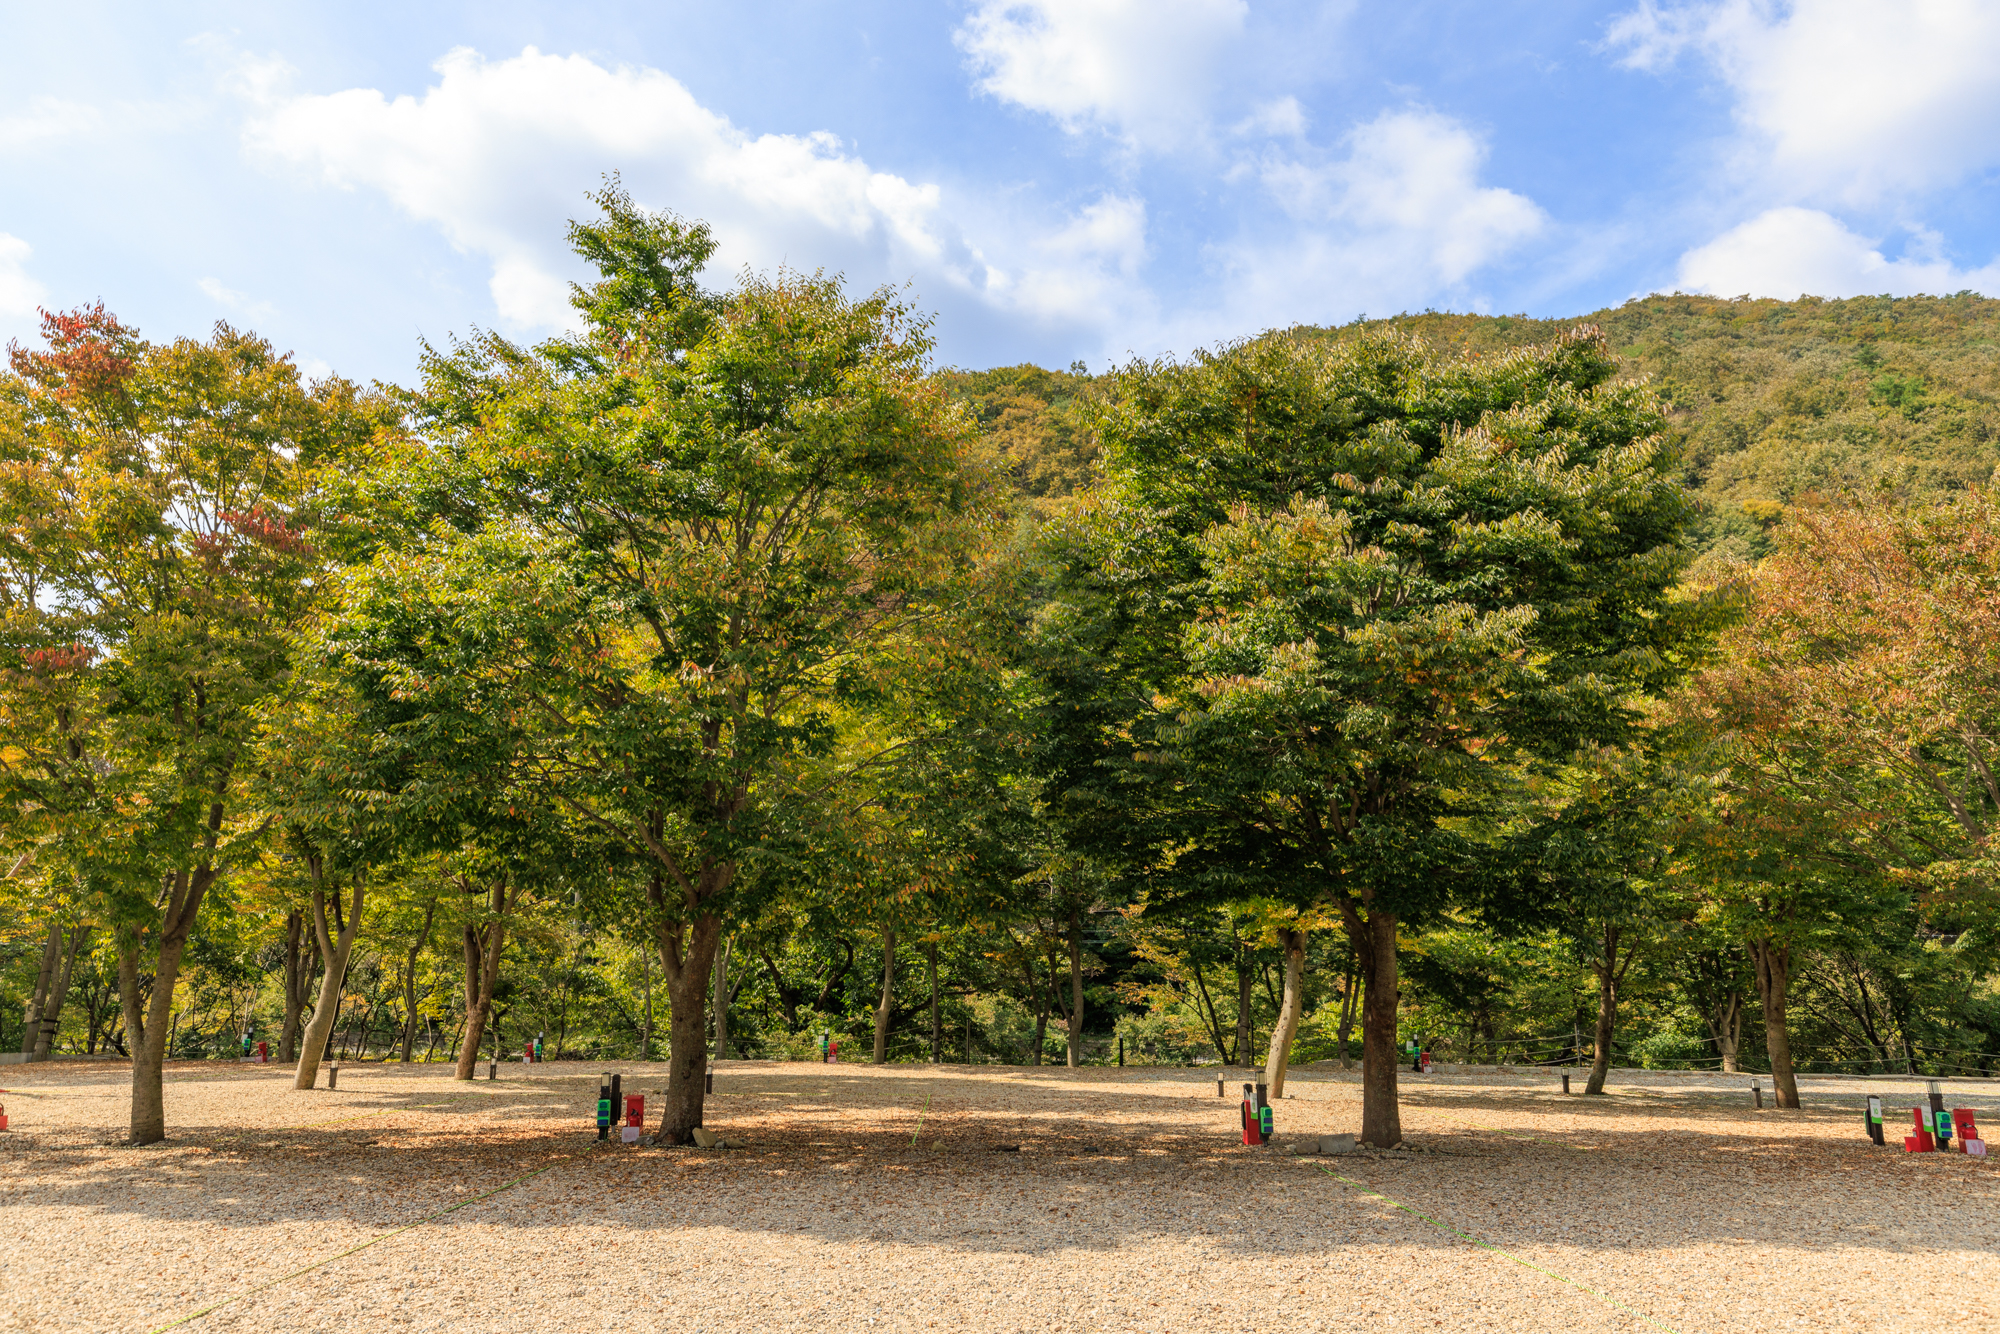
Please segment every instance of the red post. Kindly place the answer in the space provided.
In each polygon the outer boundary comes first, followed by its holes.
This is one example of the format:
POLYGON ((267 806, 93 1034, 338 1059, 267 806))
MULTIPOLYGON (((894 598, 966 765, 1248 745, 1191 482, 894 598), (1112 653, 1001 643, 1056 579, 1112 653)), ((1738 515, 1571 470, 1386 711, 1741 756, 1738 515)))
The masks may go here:
POLYGON ((1264 1142, 1261 1130, 1261 1120, 1256 1101, 1254 1085, 1245 1084, 1241 1110, 1242 1118, 1242 1143, 1247 1146, 1257 1146, 1264 1142))

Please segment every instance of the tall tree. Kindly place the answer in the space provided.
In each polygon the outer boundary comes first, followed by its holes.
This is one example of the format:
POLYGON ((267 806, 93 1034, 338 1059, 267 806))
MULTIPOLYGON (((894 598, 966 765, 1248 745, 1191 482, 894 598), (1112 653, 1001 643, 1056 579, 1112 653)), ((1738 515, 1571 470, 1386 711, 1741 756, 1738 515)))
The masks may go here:
POLYGON ((1710 826, 1721 912, 1739 927, 1759 991, 1779 1105, 1797 1106, 1785 1007, 1801 949, 1868 917, 1897 918, 1914 891, 1941 909, 1990 918, 2000 907, 1991 844, 2000 822, 2000 679, 1992 669, 2000 628, 2000 503, 1974 489, 1946 505, 1918 508, 1875 502, 1795 506, 1776 536, 1777 549, 1747 581, 1749 613, 1723 641, 1720 659, 1687 693, 1688 713, 1707 728, 1717 747, 1716 811, 1710 826))
POLYGON ((259 726, 290 680, 289 630, 316 592, 305 479, 327 451, 367 427, 351 386, 334 380, 305 386, 291 362, 258 338, 219 325, 212 339, 149 347, 101 306, 44 318, 45 351, 11 348, 11 373, 0 381, 9 410, 0 493, 13 561, 0 715, 8 763, 0 772, 0 802, 43 827, 42 849, 95 887, 120 952, 120 988, 133 1064, 131 1138, 140 1145, 165 1137, 161 1074, 181 960, 208 892, 267 827, 247 772, 259 726))
POLYGON ((772 877, 755 873, 836 802, 845 775, 895 761, 921 738, 890 737, 872 751, 832 756, 830 709, 879 695, 892 677, 917 694, 963 656, 964 587, 988 525, 983 491, 966 465, 968 422, 921 374, 930 343, 925 325, 887 293, 852 301, 833 279, 786 274, 715 294, 696 282, 716 246, 707 226, 641 210, 614 184, 600 194, 601 218, 571 226, 571 242, 600 276, 573 294, 582 332, 527 349, 490 335, 426 359, 419 450, 409 458, 408 504, 430 524, 421 543, 381 555, 354 586, 339 647, 366 689, 418 713, 499 715, 513 731, 501 763, 515 803, 546 803, 617 844, 640 868, 645 921, 671 995, 671 1054, 659 1134, 684 1143, 701 1122, 708 982, 721 935, 750 919, 772 877))
POLYGON ((1475 813, 1532 766, 1559 763, 1583 740, 1616 741, 1636 722, 1631 696, 1672 679, 1671 653, 1684 629, 1669 594, 1687 558, 1681 537, 1691 514, 1651 391, 1613 382, 1615 363, 1593 330, 1492 360, 1450 358, 1402 337, 1337 345, 1278 335, 1183 363, 1132 367, 1102 425, 1113 491, 1093 515, 1101 574, 1084 582, 1090 607, 1115 599, 1174 668, 1157 709, 1127 744, 1126 781, 1148 791, 1157 846, 1170 849, 1183 893, 1257 895, 1337 913, 1358 956, 1364 991, 1364 1140, 1386 1146, 1402 1138, 1396 1096, 1397 926, 1438 912, 1468 891, 1468 851, 1452 820, 1475 813))

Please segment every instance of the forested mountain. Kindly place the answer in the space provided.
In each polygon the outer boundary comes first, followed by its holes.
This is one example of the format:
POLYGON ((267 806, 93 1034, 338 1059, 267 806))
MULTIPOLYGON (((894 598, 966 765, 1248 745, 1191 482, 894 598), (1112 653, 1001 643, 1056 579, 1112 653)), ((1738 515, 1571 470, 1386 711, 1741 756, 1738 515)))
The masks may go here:
MULTIPOLYGON (((1337 340, 1400 329, 1443 347, 1483 356, 1547 340, 1580 323, 1600 326, 1631 376, 1651 377, 1671 404, 1674 428, 1683 434, 1688 479, 1708 504, 1701 537, 1721 554, 1760 556, 1783 505, 1804 494, 1885 489, 1918 500, 1989 480, 2000 461, 2000 301, 1963 293, 1948 297, 1761 300, 1678 295, 1648 297, 1573 318, 1549 319, 1428 312, 1297 331, 1337 340)), ((1070 406, 1087 383, 1082 376, 1021 366, 978 372, 949 371, 941 378, 971 404, 1028 497, 1064 495, 1085 476, 1096 452, 1073 422, 1070 406)))
POLYGON ((1949 297, 1758 300, 1675 295, 1649 297, 1568 320, 1428 314, 1358 322, 1324 332, 1334 338, 1398 327, 1438 344, 1483 355, 1547 339, 1578 322, 1598 325, 1634 376, 1651 376, 1673 407, 1672 423, 1684 434, 1687 477, 1709 504, 1705 538, 1732 555, 1762 555, 1765 534, 1785 504, 1804 494, 1886 489, 1913 500, 1987 481, 2000 463, 2000 301, 1963 293, 1949 297))
POLYGON ((989 456, 1013 478, 1022 495, 1037 503, 1065 497, 1089 482, 1098 452, 1072 410, 1078 395, 1092 382, 1079 363, 1064 373, 1026 364, 979 371, 947 370, 936 377, 954 397, 968 404, 978 421, 989 456))

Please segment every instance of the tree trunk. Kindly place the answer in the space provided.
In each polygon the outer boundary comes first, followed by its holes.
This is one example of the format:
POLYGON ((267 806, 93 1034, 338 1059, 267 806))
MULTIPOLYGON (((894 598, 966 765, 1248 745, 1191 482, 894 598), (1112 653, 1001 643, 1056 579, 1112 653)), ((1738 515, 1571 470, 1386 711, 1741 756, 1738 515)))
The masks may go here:
POLYGON ((401 1040, 400 1063, 411 1063, 417 1017, 415 974, 418 957, 427 944, 432 928, 437 900, 434 896, 427 904, 423 926, 417 941, 407 953, 403 979, 405 1014, 401 1040))
POLYGON ((1722 1073, 1738 1073, 1742 1004, 1741 994, 1730 990, 1719 1006, 1708 1016, 1709 1027, 1721 1058, 1722 1073))
MULTIPOLYGON (((164 878, 165 892, 152 990, 142 1010, 138 978, 140 942, 137 931, 128 931, 120 940, 120 995, 133 1065, 130 1123, 131 1143, 136 1147, 164 1140, 163 1073, 170 1031, 170 1017, 181 957, 205 895, 217 876, 213 867, 205 864, 164 878)), ((221 826, 221 806, 212 805, 208 824, 211 841, 221 826)))
POLYGON ((1239 938, 1236 943, 1235 965, 1238 985, 1238 999, 1234 1052, 1229 1064, 1247 1066, 1252 1062, 1253 1042, 1253 972, 1250 945, 1239 938))
MULTIPOLYGON (((658 1140, 669 1145, 692 1142, 692 1130, 703 1124, 704 1076, 706 1065, 706 1013, 711 971, 720 941, 720 921, 714 916, 700 916, 689 926, 677 924, 659 929, 658 939, 669 996, 669 1067, 667 1087, 663 1095, 658 1140)), ((655 904, 660 902, 660 887, 656 879, 652 891, 655 904)))
POLYGON ((277 1058, 280 1063, 288 1063, 296 1058, 297 1042, 317 951, 316 942, 304 932, 304 919, 300 912, 293 908, 287 915, 284 970, 284 1015, 278 1041, 277 1058))
POLYGON ((1079 1066, 1084 1014, 1080 910, 1072 910, 1069 918, 1068 947, 1071 999, 1070 1012, 1067 1019, 1067 1064, 1071 1069, 1079 1066))
POLYGON ((941 1064, 941 1034, 937 972, 937 945, 935 941, 927 942, 926 954, 930 999, 929 1003, 931 1026, 931 1063, 941 1064))
POLYGON ((41 1017, 31 1060, 46 1061, 51 1058, 64 1004, 73 974, 76 960, 87 935, 88 928, 78 925, 69 932, 68 945, 43 1003, 41 1017))
POLYGON ((874 1019, 873 1063, 879 1065, 886 1061, 887 1042, 894 1000, 895 931, 885 927, 883 931, 883 972, 880 996, 874 1019))
POLYGON ((734 936, 724 939, 718 949, 714 967, 713 1021, 715 1041, 715 1058, 719 1061, 729 1058, 728 1023, 729 995, 727 976, 734 936))
POLYGON ((1798 1108, 1800 1104, 1790 1050, 1786 1015, 1790 946, 1763 940, 1747 942, 1755 969, 1756 980, 1764 1015, 1767 1049, 1771 1062, 1776 1105, 1781 1108, 1798 1108))
POLYGON ((1037 1011, 1035 1035, 1033 1042, 1030 1064, 1037 1066, 1042 1065, 1048 1015, 1045 1008, 1037 1011))
POLYGON ((1285 959, 1283 1000, 1279 1017, 1273 1032, 1265 1073, 1269 1098, 1282 1098, 1290 1051, 1301 1017, 1303 1002, 1303 968, 1306 934, 1303 930, 1286 928, 1278 932, 1285 959))
POLYGON ((315 885, 312 891, 313 930, 317 948, 326 965, 315 1007, 306 1028, 295 1074, 295 1089, 313 1089, 321 1059, 330 1045, 344 987, 346 969, 363 912, 364 880, 358 872, 352 874, 352 900, 343 920, 341 897, 337 884, 329 895, 323 859, 314 852, 305 857, 315 885), (329 927, 327 909, 331 901, 334 923, 329 927))
POLYGON ((1349 956, 1347 960, 1339 1023, 1337 1034, 1340 1050, 1341 1070, 1345 1072, 1351 1068, 1348 1044, 1354 1021, 1358 1011, 1361 989, 1358 967, 1358 952, 1353 949, 1350 940, 1349 956))
POLYGON ((1594 1060, 1585 1088, 1586 1096, 1601 1096, 1608 1073, 1613 1047, 1618 986, 1622 975, 1615 968, 1620 932, 1619 926, 1606 922, 1602 931, 1603 952, 1599 960, 1593 961, 1592 967, 1599 984, 1599 1001, 1596 1021, 1594 1060))
POLYGON ((1395 914, 1372 910, 1364 920, 1351 901, 1342 900, 1343 919, 1357 952, 1357 963, 1364 990, 1362 1006, 1363 1046, 1362 1079, 1363 1103, 1361 1142, 1379 1148, 1391 1148, 1402 1140, 1397 1095, 1398 1051, 1396 1042, 1399 1002, 1395 914))
POLYGON ((62 937, 59 923, 51 921, 36 981, 24 1011, 24 1028, 20 1051, 22 1055, 32 1057, 39 1033, 43 1010, 61 954, 62 937))
POLYGON ((508 892, 504 877, 496 877, 487 890, 487 919, 477 924, 468 923, 462 928, 462 948, 465 967, 465 1015, 464 1028, 453 1078, 471 1081, 477 1064, 479 1046, 490 1018, 504 941, 508 892))

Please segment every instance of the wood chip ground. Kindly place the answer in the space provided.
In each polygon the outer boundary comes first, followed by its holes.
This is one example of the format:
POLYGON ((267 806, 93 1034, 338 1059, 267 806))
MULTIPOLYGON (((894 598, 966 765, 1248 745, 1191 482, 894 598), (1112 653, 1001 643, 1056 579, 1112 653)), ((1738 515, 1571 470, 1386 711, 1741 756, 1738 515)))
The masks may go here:
MULTIPOLYGON (((1236 1099, 1217 1097, 1212 1070, 722 1064, 706 1123, 749 1147, 731 1151, 596 1144, 597 1067, 503 1065, 499 1081, 457 1084, 437 1068, 347 1064, 336 1090, 294 1091, 283 1068, 188 1063, 169 1069, 167 1144, 121 1147, 129 1075, 121 1066, 77 1061, 0 1070, 10 1130, 0 1135, 0 1331, 591 1331, 595 1334, 701 1331, 2000 1330, 2000 1161, 1901 1153, 1900 1134, 1923 1084, 1807 1078, 1802 1111, 1752 1110, 1748 1077, 1620 1073, 1606 1098, 1563 1097, 1553 1074, 1473 1070, 1403 1076, 1404 1152, 1294 1158, 1238 1145, 1236 1099), (1892 1148, 1868 1145, 1860 1112, 1867 1093, 1884 1095, 1892 1148)), ((1275 1113, 1281 1141, 1358 1129, 1357 1077, 1318 1066, 1297 1072, 1275 1113)), ((1990 1082, 1947 1083, 1947 1100, 2000 1125, 1990 1082)), ((658 1090, 665 1067, 625 1064, 625 1090, 658 1090)))

